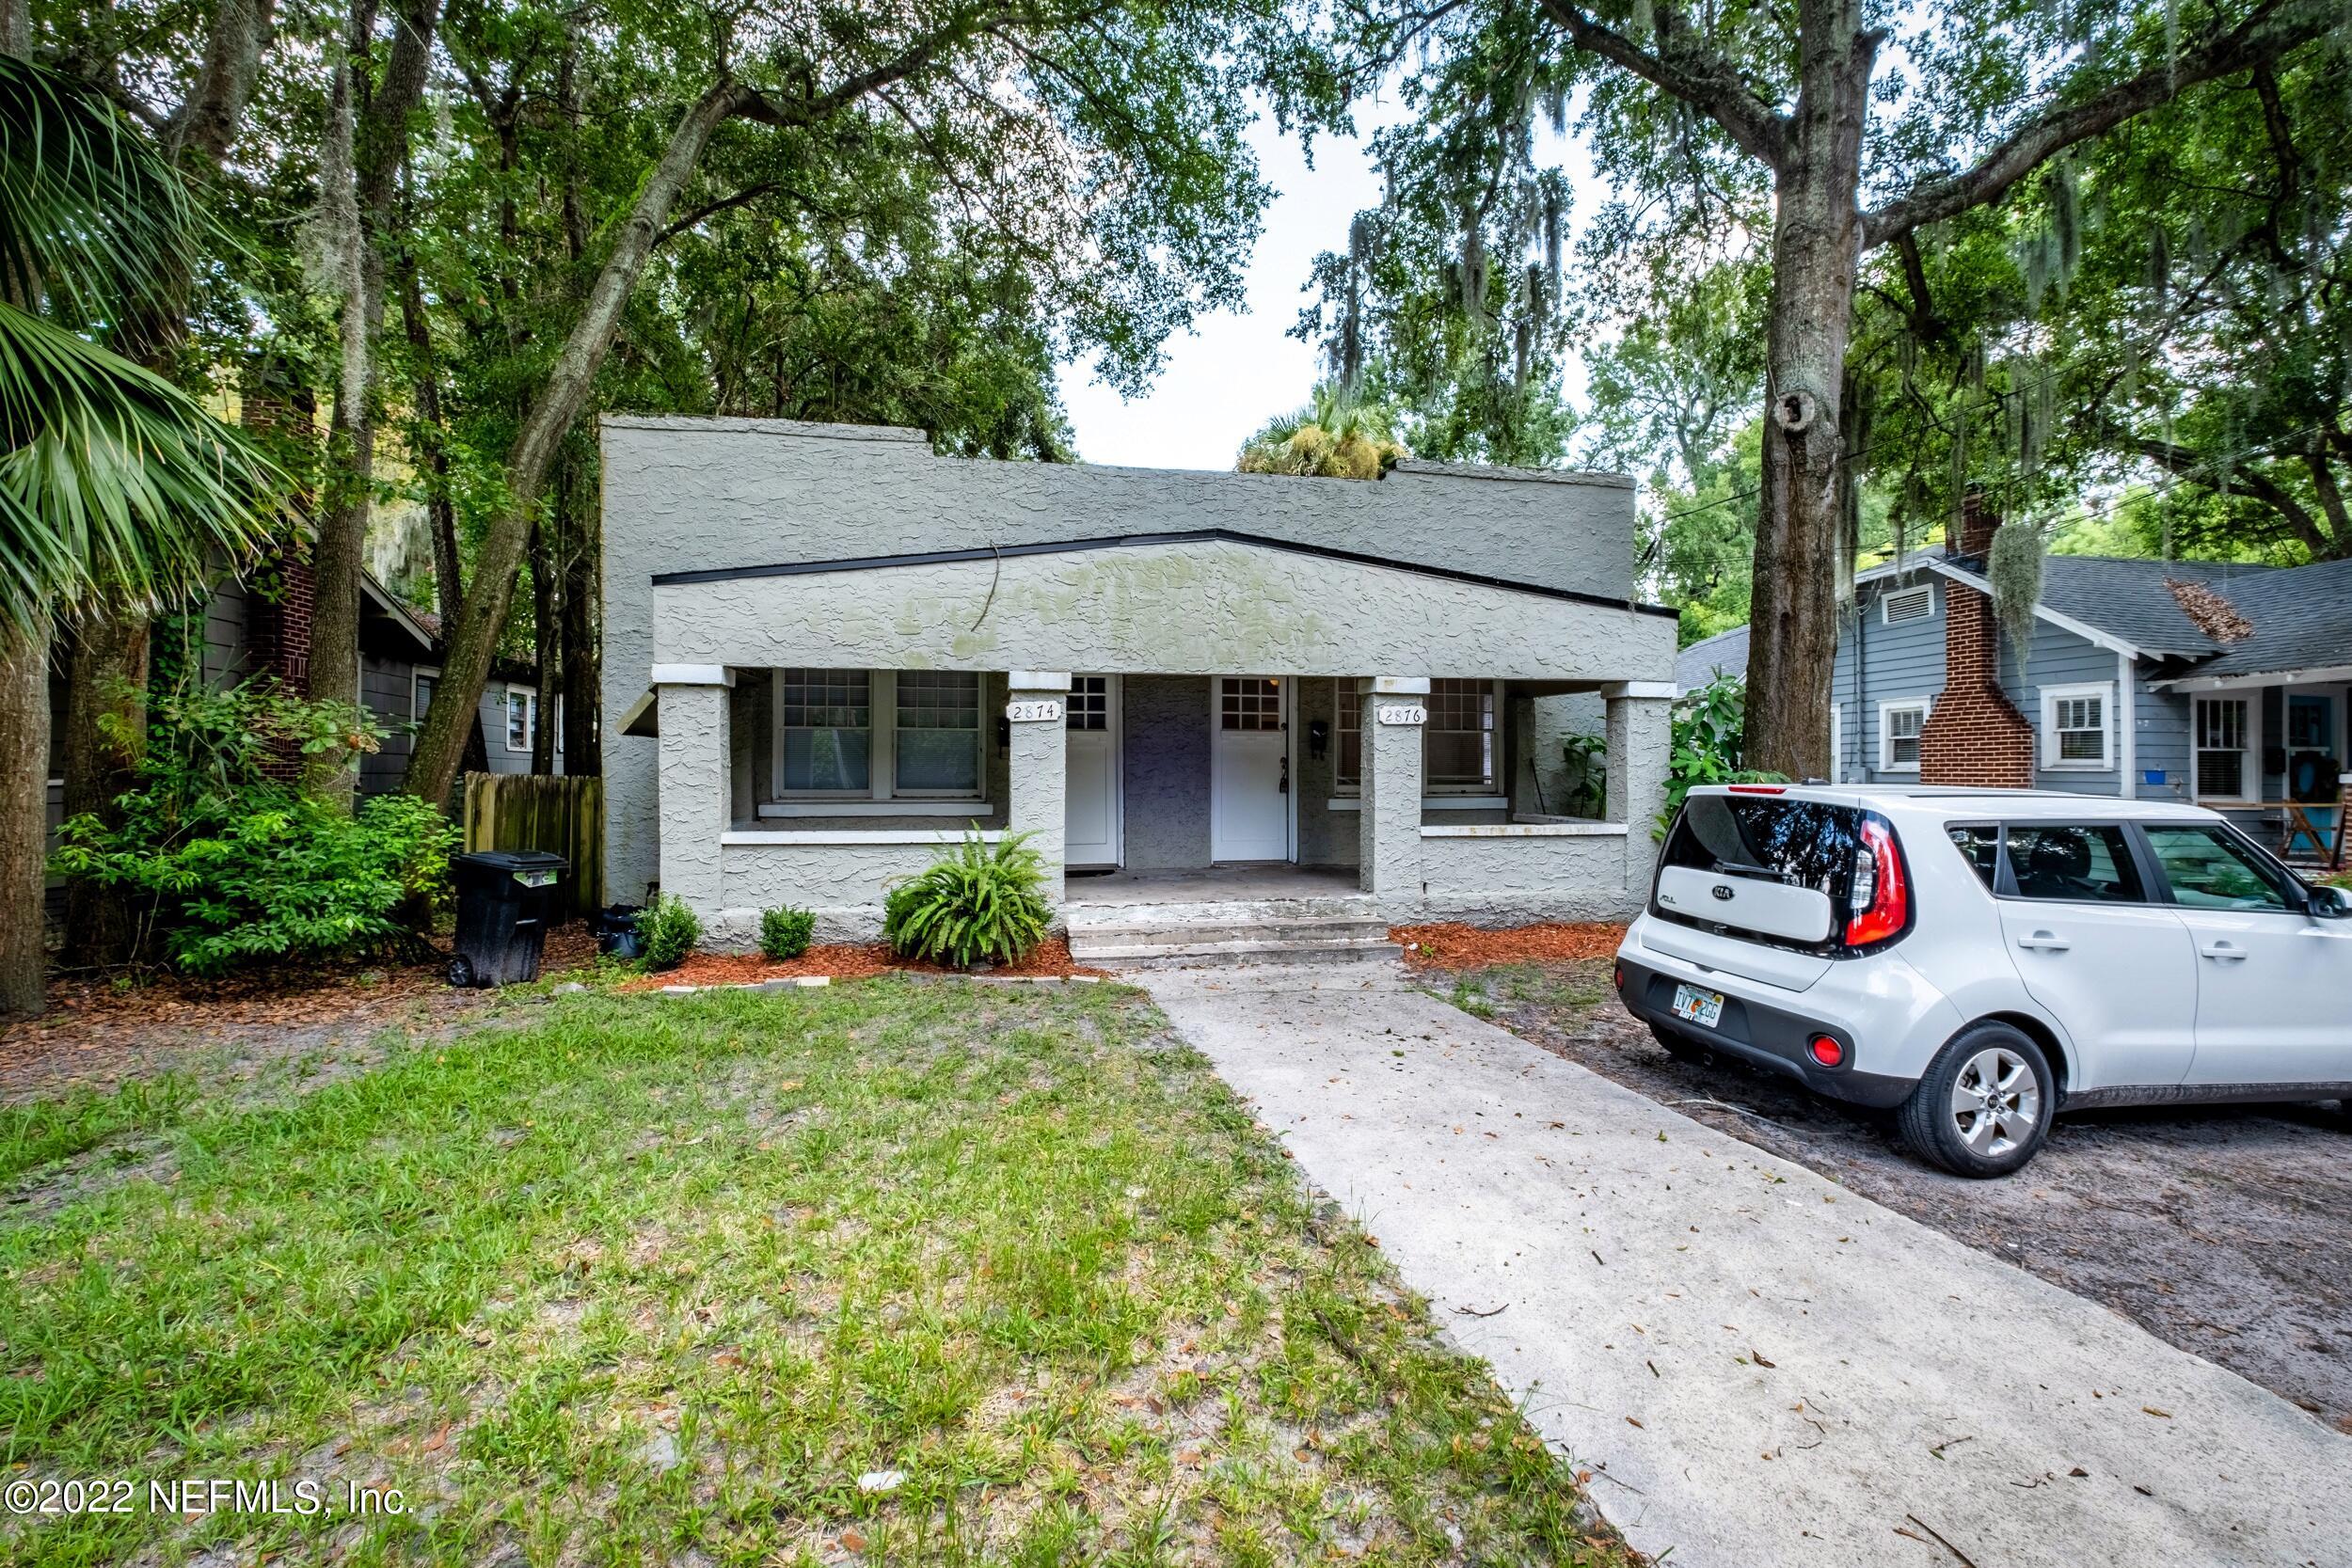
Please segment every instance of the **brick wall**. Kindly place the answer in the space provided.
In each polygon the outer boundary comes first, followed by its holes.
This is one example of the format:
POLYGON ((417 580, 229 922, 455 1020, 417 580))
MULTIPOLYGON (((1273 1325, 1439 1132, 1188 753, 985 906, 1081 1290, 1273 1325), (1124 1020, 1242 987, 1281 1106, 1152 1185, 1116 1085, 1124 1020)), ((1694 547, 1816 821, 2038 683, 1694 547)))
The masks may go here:
MULTIPOLYGON (((1999 628, 1990 597, 1958 581, 1946 583, 1947 685, 1922 730, 1920 780, 1922 784, 2029 789, 2034 784, 2035 737, 2032 726, 2010 701, 1998 683, 1999 628)), ((1973 495, 1963 508, 1959 553, 1981 560, 2001 520, 1973 495)))

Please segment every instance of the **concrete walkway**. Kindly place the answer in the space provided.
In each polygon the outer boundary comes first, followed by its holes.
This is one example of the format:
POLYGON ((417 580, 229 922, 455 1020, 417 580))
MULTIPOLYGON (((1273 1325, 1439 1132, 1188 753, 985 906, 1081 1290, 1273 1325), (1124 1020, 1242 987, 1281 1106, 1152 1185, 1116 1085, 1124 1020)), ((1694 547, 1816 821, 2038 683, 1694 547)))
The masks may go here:
POLYGON ((1309 1176, 1364 1223, 1463 1348, 1488 1360, 1545 1436, 1595 1472, 1590 1491, 1633 1544, 1683 1568, 2084 1565, 2352 1564, 2352 1441, 2234 1375, 2157 1340, 2128 1321, 1549 1054, 1387 976, 1188 972, 1138 975, 1176 1025, 1295 1151, 1309 1176))

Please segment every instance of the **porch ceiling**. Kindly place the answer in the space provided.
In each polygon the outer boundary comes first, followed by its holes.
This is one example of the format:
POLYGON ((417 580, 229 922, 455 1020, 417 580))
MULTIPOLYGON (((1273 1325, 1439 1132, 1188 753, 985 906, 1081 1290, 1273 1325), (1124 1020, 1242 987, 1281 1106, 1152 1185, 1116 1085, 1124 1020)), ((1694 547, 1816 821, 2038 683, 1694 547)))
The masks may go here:
POLYGON ((1654 608, 1422 568, 1225 532, 1097 541, 993 553, 982 550, 655 578, 655 660, 665 663, 965 669, 1016 668, 1178 673, 1261 671, 1295 674, 1474 674, 1532 681, 1661 681, 1671 679, 1676 622, 1654 608))

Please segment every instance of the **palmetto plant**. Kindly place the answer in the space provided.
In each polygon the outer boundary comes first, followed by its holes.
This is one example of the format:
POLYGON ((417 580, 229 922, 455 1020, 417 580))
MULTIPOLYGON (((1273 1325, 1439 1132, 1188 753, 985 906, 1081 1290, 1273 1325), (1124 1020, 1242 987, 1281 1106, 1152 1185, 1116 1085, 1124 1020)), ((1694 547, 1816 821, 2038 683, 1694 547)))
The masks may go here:
POLYGON ((964 969, 980 960, 1017 961, 1041 942, 1050 929, 1052 911, 1042 895, 1043 861, 1026 846, 1027 834, 1009 834, 992 848, 977 831, 969 829, 960 846, 945 851, 928 869, 893 888, 885 903, 884 937, 897 954, 964 969))
POLYGON ((157 602, 199 579, 214 556, 241 554, 262 536, 280 485, 276 468, 183 391, 87 338, 152 307, 157 281, 198 243, 198 218, 178 176, 107 103, 71 78, 15 56, 0 55, 0 1016, 39 1011, 42 994, 41 899, 48 737, 47 677, 52 617, 98 601, 157 602))
POLYGON ((1406 452, 1395 437, 1392 411, 1385 404, 1359 396, 1332 381, 1317 385, 1307 406, 1271 420, 1244 446, 1236 467, 1241 472, 1377 480, 1406 452))

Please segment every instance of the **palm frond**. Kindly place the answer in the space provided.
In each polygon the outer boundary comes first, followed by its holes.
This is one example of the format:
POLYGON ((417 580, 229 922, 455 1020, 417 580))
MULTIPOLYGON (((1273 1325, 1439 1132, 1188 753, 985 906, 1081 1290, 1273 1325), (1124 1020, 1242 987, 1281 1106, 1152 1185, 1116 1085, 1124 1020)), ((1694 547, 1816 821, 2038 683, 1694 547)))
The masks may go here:
POLYGON ((47 315, 77 325, 98 327, 119 320, 157 287, 160 279, 182 271, 201 232, 200 218, 181 178, 99 93, 63 73, 21 58, 0 55, 0 296, 32 307, 45 295, 47 315))
POLYGON ((20 625, 86 595, 103 581, 109 595, 152 603, 198 579, 215 553, 243 554, 258 544, 280 504, 284 475, 247 442, 173 385, 71 332, 0 302, 0 612, 20 625))

